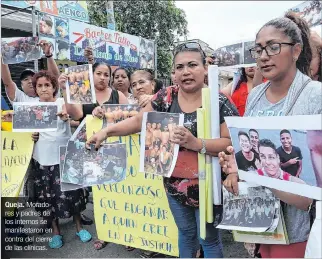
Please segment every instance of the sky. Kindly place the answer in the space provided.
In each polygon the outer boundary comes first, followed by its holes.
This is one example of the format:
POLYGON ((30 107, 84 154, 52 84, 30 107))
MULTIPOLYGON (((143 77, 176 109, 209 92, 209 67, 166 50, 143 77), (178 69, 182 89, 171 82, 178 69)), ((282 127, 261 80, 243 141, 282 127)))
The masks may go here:
MULTIPOLYGON (((254 40, 256 34, 260 27, 270 20, 281 16, 289 9, 303 2, 304 1, 176 1, 176 6, 184 10, 187 18, 189 34, 187 39, 199 39, 207 43, 211 48, 215 49, 227 45, 239 42, 243 40, 254 40)), ((321 36, 321 26, 314 28, 321 36)))

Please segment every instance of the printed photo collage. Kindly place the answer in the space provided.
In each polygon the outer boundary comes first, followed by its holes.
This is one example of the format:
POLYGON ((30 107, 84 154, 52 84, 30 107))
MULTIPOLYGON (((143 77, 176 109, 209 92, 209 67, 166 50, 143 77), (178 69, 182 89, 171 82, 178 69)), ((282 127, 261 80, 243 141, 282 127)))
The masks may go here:
POLYGON ((38 17, 39 21, 39 36, 40 40, 45 40, 51 43, 53 50, 53 54, 56 60, 70 60, 70 50, 69 27, 69 20, 66 18, 62 18, 57 16, 53 16, 46 13, 39 13, 38 17))

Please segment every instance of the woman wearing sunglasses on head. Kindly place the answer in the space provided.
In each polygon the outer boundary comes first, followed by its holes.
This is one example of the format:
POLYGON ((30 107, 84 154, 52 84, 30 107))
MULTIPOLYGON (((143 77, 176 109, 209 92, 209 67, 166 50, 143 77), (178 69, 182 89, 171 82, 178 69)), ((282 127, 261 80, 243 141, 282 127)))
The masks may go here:
MULTIPOLYGON (((256 36, 255 47, 250 50, 252 56, 256 59, 262 75, 270 81, 260 85, 253 89, 248 98, 245 116, 278 116, 322 114, 322 83, 310 80, 310 65, 312 57, 312 50, 310 44, 310 32, 307 23, 302 19, 291 13, 287 13, 285 17, 272 20, 265 24, 259 31, 256 36)), ((308 211, 313 201, 308 198, 272 189, 273 193, 284 202, 282 206, 288 236, 290 243, 289 245, 260 245, 260 252, 263 258, 303 258, 307 240, 310 230, 310 220, 308 211)), ((238 179, 236 163, 232 155, 226 155, 222 151, 219 156, 221 165, 225 172, 229 174, 224 183, 226 189, 233 193, 238 193, 238 187, 237 183, 238 179)), ((233 153, 232 147, 228 147, 227 151, 233 153)))
MULTIPOLYGON (((168 87, 159 91, 137 116, 125 120, 117 124, 111 125, 92 136, 87 143, 88 149, 90 144, 95 144, 97 149, 107 137, 128 135, 140 131, 142 123, 143 113, 153 111, 176 113, 183 113, 185 122, 192 122, 188 128, 182 127, 176 127, 173 131, 170 142, 181 145, 174 171, 171 178, 164 178, 164 183, 171 211, 173 215, 179 231, 179 251, 180 257, 185 258, 196 257, 196 253, 199 248, 199 241, 203 248, 205 257, 218 258, 223 257, 222 246, 218 231, 213 224, 207 224, 207 238, 204 240, 199 237, 199 201, 198 168, 198 152, 207 154, 217 156, 218 152, 226 148, 231 142, 226 124, 224 120, 224 116, 238 115, 237 111, 234 107, 224 95, 219 94, 220 112, 220 120, 221 138, 215 139, 201 139, 197 138, 197 127, 196 110, 202 106, 202 89, 204 86, 204 79, 207 72, 205 61, 205 56, 198 43, 186 43, 178 46, 174 55, 174 66, 175 74, 178 86, 168 87)), ((220 213, 215 208, 214 214, 220 213)))

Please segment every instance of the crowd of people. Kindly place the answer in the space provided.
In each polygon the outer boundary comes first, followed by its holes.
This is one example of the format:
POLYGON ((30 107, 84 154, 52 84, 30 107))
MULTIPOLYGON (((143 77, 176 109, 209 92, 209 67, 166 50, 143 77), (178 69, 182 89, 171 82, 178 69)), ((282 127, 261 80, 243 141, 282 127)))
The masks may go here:
MULTIPOLYGON (((170 209, 178 229, 178 244, 180 258, 195 258, 201 245, 205 258, 223 258, 223 251, 220 233, 213 223, 207 223, 206 228, 207 235, 205 239, 200 238, 198 160, 198 152, 213 156, 219 156, 225 179, 223 183, 226 189, 233 194, 238 194, 238 180, 237 167, 229 133, 225 120, 226 116, 239 116, 238 110, 243 112, 243 116, 283 116, 322 114, 321 95, 321 78, 312 72, 316 70, 316 64, 311 63, 314 51, 321 50, 321 41, 317 44, 310 40, 313 36, 304 20, 291 13, 287 13, 284 17, 274 19, 266 23, 255 36, 255 46, 249 51, 257 63, 257 68, 245 70, 243 91, 248 96, 239 101, 237 110, 234 103, 234 91, 228 95, 219 92, 220 137, 216 139, 201 139, 197 137, 197 109, 202 106, 202 92, 207 74, 206 55, 198 43, 181 44, 175 48, 173 74, 176 84, 158 90, 152 74, 144 70, 138 70, 130 74, 123 67, 111 74, 111 67, 105 63, 95 63, 92 50, 87 47, 85 54, 89 63, 93 65, 93 78, 97 103, 87 104, 72 104, 67 102, 66 87, 68 76, 64 73, 60 74, 52 55, 50 45, 44 41, 40 44, 47 58, 48 71, 31 72, 21 81, 23 91, 19 90, 13 81, 7 64, 1 64, 2 78, 10 102, 56 102, 58 107, 58 131, 34 133, 32 137, 35 143, 28 179, 32 184, 35 201, 49 203, 50 220, 53 233, 49 246, 56 249, 62 247, 64 241, 59 226, 59 219, 73 216, 76 227, 76 232, 81 242, 88 242, 93 237, 83 226, 82 212, 86 209, 87 197, 83 189, 66 192, 60 190, 59 153, 59 146, 66 146, 71 136, 71 120, 81 122, 88 114, 103 119, 106 112, 102 105, 111 104, 138 104, 142 110, 136 115, 103 128, 86 141, 86 148, 91 149, 94 145, 97 150, 108 137, 130 135, 141 131, 143 114, 152 111, 184 114, 184 126, 176 126, 166 141, 181 146, 172 176, 163 180, 170 209), (251 83, 252 73, 260 73, 260 84, 251 83), (63 93, 63 98, 59 98, 58 89, 63 93)), ((312 199, 272 189, 273 194, 283 202, 282 208, 290 245, 260 244, 259 251, 264 258, 304 258, 310 232, 310 213, 316 202, 312 199)), ((265 214, 267 218, 272 212, 271 204, 257 199, 250 202, 228 205, 232 212, 230 217, 238 219, 245 208, 248 224, 261 224, 265 214), (257 212, 253 207, 259 208, 257 212)), ((256 155, 261 147, 269 147, 273 152, 277 152, 276 147, 270 147, 268 141, 255 136, 251 137, 249 132, 243 139, 241 155, 257 169, 261 158, 256 155)), ((159 152, 157 148, 149 150, 154 138, 158 139, 158 123, 156 123, 148 151, 150 158, 159 152)), ((312 144, 311 156, 315 158, 322 154, 321 147, 312 144)), ((102 249, 108 244, 102 240, 97 240, 93 243, 96 249, 102 249)), ((222 217, 220 206, 213 206, 214 218, 222 217)), ((155 254, 144 252, 141 257, 153 257, 155 254)), ((288 150, 288 146, 283 145, 283 151, 288 150)), ((312 159, 313 163, 321 160, 312 159)), ((314 170, 321 170, 316 165, 314 170)), ((130 251, 135 248, 125 247, 130 251)), ((42 212, 43 208, 36 208, 42 212)))
POLYGON ((14 108, 14 129, 29 129, 52 128, 57 128, 57 109, 54 105, 49 106, 37 105, 33 106, 25 105, 15 105, 14 108))
POLYGON ((265 227, 269 227, 272 223, 273 218, 275 214, 275 200, 264 200, 259 197, 244 199, 238 199, 230 201, 223 204, 228 204, 224 208, 223 217, 224 221, 220 224, 226 224, 226 225, 247 227, 254 228, 265 227))

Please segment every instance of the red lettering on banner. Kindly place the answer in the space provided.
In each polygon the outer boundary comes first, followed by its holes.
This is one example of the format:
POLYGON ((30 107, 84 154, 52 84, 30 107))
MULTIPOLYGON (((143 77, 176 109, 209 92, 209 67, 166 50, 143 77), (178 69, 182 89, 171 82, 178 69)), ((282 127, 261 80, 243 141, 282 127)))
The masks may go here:
POLYGON ((100 38, 106 42, 118 44, 125 47, 129 47, 134 50, 136 51, 137 50, 137 46, 136 46, 129 41, 127 37, 123 36, 122 37, 120 33, 114 33, 114 38, 113 40, 113 35, 110 33, 105 33, 102 29, 99 31, 91 30, 91 28, 85 28, 84 33, 84 34, 74 32, 73 34, 79 36, 74 42, 77 43, 85 36, 88 39, 100 38))

